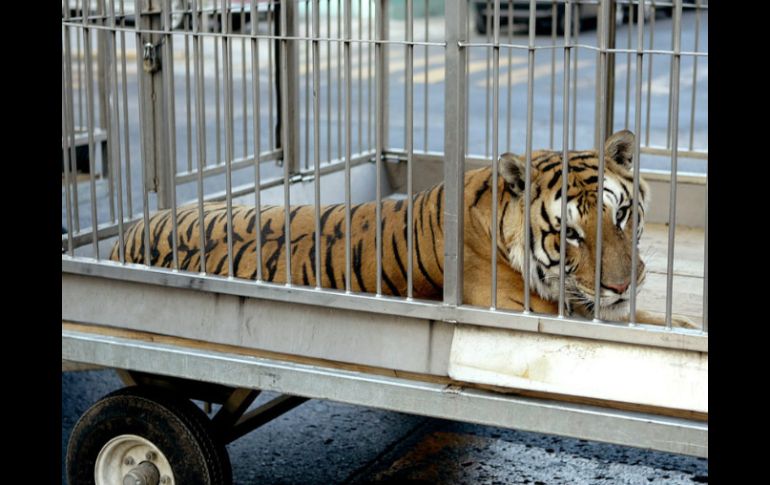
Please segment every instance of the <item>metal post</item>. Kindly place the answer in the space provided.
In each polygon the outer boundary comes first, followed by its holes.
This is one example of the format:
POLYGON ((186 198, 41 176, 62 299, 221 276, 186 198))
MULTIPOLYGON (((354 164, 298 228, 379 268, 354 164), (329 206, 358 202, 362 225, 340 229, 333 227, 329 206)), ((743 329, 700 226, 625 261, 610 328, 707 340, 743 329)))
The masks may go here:
POLYGON ((445 2, 446 33, 446 79, 445 83, 444 190, 445 197, 443 230, 444 238, 444 305, 459 306, 463 301, 463 240, 464 174, 466 127, 465 123, 466 115, 465 97, 467 84, 465 72, 467 49, 459 45, 467 40, 466 25, 467 5, 463 2, 445 2))
POLYGON ((160 0, 144 0, 139 14, 140 44, 137 48, 142 50, 143 70, 140 74, 145 86, 141 100, 143 107, 141 129, 141 134, 143 141, 143 160, 145 164, 145 186, 149 192, 156 192, 158 209, 168 209, 171 205, 171 186, 174 182, 170 167, 169 155, 166 145, 169 134, 165 119, 164 86, 162 69, 173 69, 172 59, 163 59, 160 46, 163 35, 158 33, 162 29, 160 0))
MULTIPOLYGON (((375 91, 376 103, 375 126, 376 164, 376 217, 377 221, 376 228, 376 294, 382 294, 382 223, 382 182, 381 178, 383 149, 387 146, 388 107, 387 83, 388 79, 387 44, 375 43, 375 60, 376 64, 375 71, 376 80, 375 91)), ((386 40, 388 36, 388 0, 375 0, 376 40, 386 40)))
POLYGON ((278 90, 278 101, 280 108, 280 113, 277 123, 277 141, 282 149, 282 159, 284 163, 288 163, 290 175, 300 172, 300 107, 299 84, 299 55, 296 41, 284 39, 298 35, 298 24, 296 10, 296 1, 286 1, 275 5, 276 13, 279 17, 281 29, 281 48, 277 50, 279 54, 279 67, 277 84, 278 90))

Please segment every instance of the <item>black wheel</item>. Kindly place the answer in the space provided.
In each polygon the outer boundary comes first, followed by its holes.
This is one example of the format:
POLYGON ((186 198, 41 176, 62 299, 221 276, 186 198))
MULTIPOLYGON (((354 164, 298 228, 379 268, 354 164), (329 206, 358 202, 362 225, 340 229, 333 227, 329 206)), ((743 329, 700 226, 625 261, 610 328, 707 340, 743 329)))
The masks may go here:
POLYGON ((133 476, 137 483, 152 483, 164 485, 196 484, 217 485, 229 485, 232 481, 230 461, 224 446, 216 437, 205 414, 190 401, 153 388, 131 387, 119 390, 104 397, 87 410, 74 427, 68 445, 66 460, 68 484, 110 485, 124 482, 124 477, 133 476))

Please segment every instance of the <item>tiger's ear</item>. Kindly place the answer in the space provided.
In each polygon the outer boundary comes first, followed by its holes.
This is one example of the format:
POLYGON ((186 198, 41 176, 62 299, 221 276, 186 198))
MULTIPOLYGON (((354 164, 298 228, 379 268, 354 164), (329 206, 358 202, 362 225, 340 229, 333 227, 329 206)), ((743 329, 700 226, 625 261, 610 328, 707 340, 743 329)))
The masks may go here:
POLYGON ((520 190, 524 190, 525 178, 525 169, 526 161, 512 153, 504 153, 499 157, 498 168, 499 172, 507 183, 520 190))
POLYGON ((625 169, 630 171, 633 170, 633 159, 635 144, 636 143, 635 136, 630 130, 622 130, 615 133, 608 138, 605 144, 605 158, 612 160, 625 169))

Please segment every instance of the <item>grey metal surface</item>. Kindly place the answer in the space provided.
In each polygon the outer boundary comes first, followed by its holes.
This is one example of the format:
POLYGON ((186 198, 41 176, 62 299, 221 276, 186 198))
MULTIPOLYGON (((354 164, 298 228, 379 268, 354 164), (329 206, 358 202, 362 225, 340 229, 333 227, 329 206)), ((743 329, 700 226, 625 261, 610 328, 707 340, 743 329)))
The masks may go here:
POLYGON ((459 43, 467 39, 467 30, 466 10, 457 2, 446 2, 445 7, 447 48, 446 53, 445 115, 448 122, 445 122, 444 145, 445 160, 443 169, 445 206, 443 227, 444 235, 444 304, 454 306, 462 304, 463 298, 463 228, 464 198, 463 194, 466 146, 466 131, 462 124, 466 120, 467 110, 467 91, 465 72, 467 68, 467 49, 460 47, 459 43))
POLYGON ((88 334, 62 330, 62 358, 78 362, 84 362, 146 372, 160 373, 196 380, 355 404, 374 406, 384 409, 482 424, 563 435, 704 457, 708 457, 708 425, 704 423, 624 411, 607 410, 586 405, 559 403, 436 384, 245 356, 178 347, 170 345, 88 334))
POLYGON ((675 244, 676 210, 678 151, 674 148, 678 147, 679 119, 680 68, 681 58, 679 52, 681 48, 681 30, 682 0, 676 0, 674 10, 673 51, 671 77, 672 89, 670 100, 669 116, 671 120, 669 135, 671 139, 671 185, 669 219, 669 229, 667 255, 667 270, 666 311, 665 317, 667 327, 671 329, 672 321, 674 248, 675 244))
MULTIPOLYGON (((254 298, 291 303, 296 311, 313 312, 343 310, 352 310, 454 323, 459 322, 528 331, 623 342, 668 348, 676 348, 708 352, 708 338, 698 332, 683 330, 674 332, 658 327, 600 323, 541 315, 523 315, 519 313, 490 310, 467 306, 455 307, 438 305, 433 301, 414 299, 408 302, 398 298, 359 293, 346 294, 340 291, 318 291, 313 288, 262 283, 245 280, 199 275, 189 275, 155 267, 147 269, 139 265, 121 265, 107 262, 99 263, 62 257, 62 318, 77 321, 97 323, 115 322, 116 313, 108 308, 95 308, 86 303, 97 292, 122 292, 97 300, 126 304, 130 292, 143 297, 125 310, 130 313, 137 308, 148 308, 146 297, 162 298, 162 304, 153 307, 153 311, 165 310, 181 305, 196 303, 202 311, 226 295, 254 298), (102 278, 110 278, 110 285, 105 285, 102 278), (147 284, 157 285, 148 293, 147 284)), ((171 313, 169 327, 179 330, 178 315, 171 313)), ((159 319, 152 314, 145 316, 145 326, 159 319)), ((286 320, 279 318, 266 324, 278 326, 286 320)), ((213 337, 228 337, 228 330, 221 330, 213 337)), ((267 301, 256 300, 248 304, 267 306, 267 301)), ((240 330, 234 327, 232 336, 240 335, 240 330)), ((197 320, 207 315, 199 313, 197 320)))

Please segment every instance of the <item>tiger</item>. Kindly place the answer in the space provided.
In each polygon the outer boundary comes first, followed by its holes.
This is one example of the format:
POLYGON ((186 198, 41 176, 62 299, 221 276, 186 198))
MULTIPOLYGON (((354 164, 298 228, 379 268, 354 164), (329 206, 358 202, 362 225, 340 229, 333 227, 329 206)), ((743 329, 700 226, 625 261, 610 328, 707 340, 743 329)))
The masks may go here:
MULTIPOLYGON (((407 297, 407 260, 408 212, 406 200, 381 200, 381 241, 382 251, 380 289, 377 282, 376 201, 350 206, 350 273, 346 275, 346 204, 320 206, 320 247, 316 247, 315 205, 262 206, 257 219, 255 206, 232 205, 232 275, 228 253, 227 205, 220 202, 203 204, 203 221, 199 217, 199 206, 195 204, 177 209, 177 258, 179 270, 201 271, 201 242, 204 238, 205 273, 253 280, 257 278, 256 241, 261 240, 260 274, 264 282, 282 284, 287 282, 286 251, 291 251, 291 284, 343 290, 349 277, 351 291, 407 297), (286 240, 286 216, 288 212, 290 242, 286 240), (320 275, 315 260, 320 257, 320 275)), ((562 151, 539 150, 531 153, 529 252, 525 251, 525 158, 508 152, 499 156, 497 180, 493 180, 491 165, 464 173, 463 271, 463 304, 485 307, 491 306, 492 183, 497 184, 497 271, 496 308, 518 311, 524 310, 524 277, 530 281, 529 311, 546 314, 558 314, 560 258, 562 151), (527 254, 529 258, 529 275, 522 275, 527 254)), ((603 188, 601 276, 598 317, 603 320, 629 320, 632 250, 642 235, 651 190, 643 178, 639 178, 637 205, 637 229, 633 234, 633 151, 636 136, 626 129, 610 136, 604 145, 605 167, 603 188)), ((595 275, 599 157, 597 150, 568 151, 567 221, 565 259, 565 305, 567 314, 591 318, 595 316, 595 275)), ((413 275, 412 298, 435 299, 442 298, 444 279, 444 183, 413 195, 413 275)), ((151 266, 171 268, 174 260, 171 210, 160 210, 149 219, 150 261, 151 266)), ((145 223, 140 220, 125 233, 125 262, 145 264, 145 223)), ((643 284, 646 274, 645 265, 637 250, 637 289, 643 284)), ((644 323, 663 323, 651 315, 638 313, 636 321, 644 323)), ((117 241, 109 258, 119 260, 117 241)))

